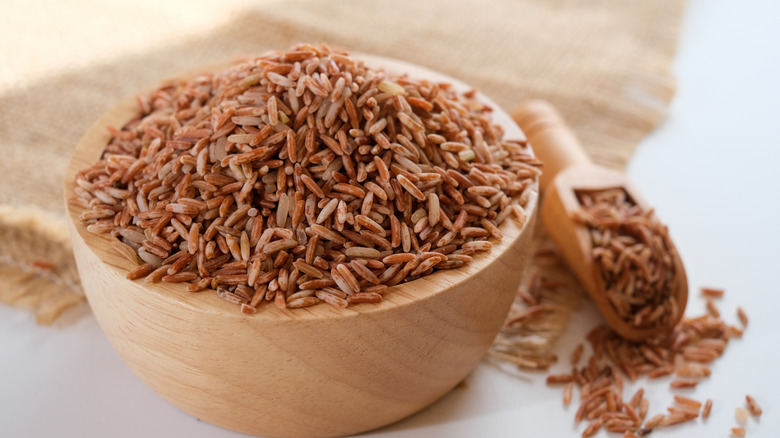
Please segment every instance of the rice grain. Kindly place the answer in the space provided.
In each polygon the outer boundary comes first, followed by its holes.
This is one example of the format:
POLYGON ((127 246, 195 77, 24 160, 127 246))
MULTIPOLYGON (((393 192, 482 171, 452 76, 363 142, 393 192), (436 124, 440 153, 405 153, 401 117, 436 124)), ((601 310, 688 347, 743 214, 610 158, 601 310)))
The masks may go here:
POLYGON ((762 415, 762 410, 761 408, 752 396, 748 395, 746 395, 746 401, 751 414, 756 417, 758 417, 762 415))

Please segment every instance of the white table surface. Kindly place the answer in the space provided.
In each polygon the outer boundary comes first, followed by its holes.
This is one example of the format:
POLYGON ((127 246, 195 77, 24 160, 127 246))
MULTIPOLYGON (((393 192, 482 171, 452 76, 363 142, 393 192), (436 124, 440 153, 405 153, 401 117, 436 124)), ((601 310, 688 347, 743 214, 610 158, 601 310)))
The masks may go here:
MULTIPOLYGON (((735 307, 741 304, 752 319, 743 339, 731 342, 724 356, 713 363, 713 376, 688 393, 696 399, 714 398, 711 418, 656 432, 652 436, 728 436, 728 429, 737 425, 733 409, 744 404, 744 394, 753 394, 766 412, 760 419, 747 421, 748 437, 780 437, 780 381, 774 371, 779 358, 777 312, 780 305, 777 274, 780 269, 780 112, 780 1, 693 0, 688 7, 675 67, 680 86, 666 122, 642 144, 627 171, 669 227, 685 262, 692 293, 687 314, 703 313, 703 302, 698 297, 698 287, 710 285, 727 289, 726 297, 718 304, 724 317, 736 322, 735 307)), ((199 421, 175 408, 142 384, 120 360, 88 311, 74 322, 54 327, 40 327, 23 311, 0 305, 0 437, 91 437, 184 436, 194 438, 242 436, 199 421)), ((574 425, 575 405, 562 409, 560 388, 546 387, 543 374, 512 374, 483 362, 468 378, 466 388, 455 390, 419 414, 366 436, 402 438, 425 437, 521 436, 548 437, 579 436, 585 425, 574 425)), ((589 302, 575 315, 564 338, 556 346, 564 359, 583 333, 600 320, 589 302)), ((640 383, 647 391, 653 415, 671 404, 668 380, 640 383)), ((565 371, 564 362, 553 370, 565 371)), ((598 436, 618 436, 602 431, 598 436)))

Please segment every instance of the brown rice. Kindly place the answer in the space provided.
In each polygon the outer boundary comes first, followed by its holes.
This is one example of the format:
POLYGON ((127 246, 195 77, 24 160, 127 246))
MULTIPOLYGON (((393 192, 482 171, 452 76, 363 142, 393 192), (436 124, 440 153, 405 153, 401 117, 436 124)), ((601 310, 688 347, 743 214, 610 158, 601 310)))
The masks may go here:
POLYGON ((752 415, 757 417, 762 415, 762 410, 758 404, 752 396, 748 395, 746 395, 746 401, 749 409, 752 415))
MULTIPOLYGON (((709 360, 719 357, 725 350, 731 338, 741 336, 741 331, 736 331, 718 317, 709 313, 702 316, 682 319, 669 334, 637 343, 623 339, 606 326, 598 326, 586 336, 593 354, 584 364, 580 366, 581 345, 576 347, 570 373, 548 375, 547 384, 566 383, 563 395, 565 407, 572 398, 572 391, 576 386, 580 391, 580 404, 575 415, 575 421, 590 420, 583 433, 582 437, 591 436, 604 426, 608 431, 643 436, 658 428, 689 422, 699 417, 708 418, 712 408, 712 399, 707 399, 704 403, 678 394, 674 395, 675 405, 667 407, 667 413, 660 413, 648 418, 649 402, 642 387, 629 399, 623 400, 624 377, 634 381, 644 374, 651 378, 672 375, 686 378, 674 380, 669 384, 673 388, 689 388, 697 385, 701 379, 711 376, 710 368, 698 361, 704 356, 709 360)), ((752 415, 761 415, 761 410, 754 398, 748 395, 745 399, 752 415)), ((750 415, 747 409, 738 408, 736 414, 741 423, 750 415)), ((705 299, 709 299, 709 294, 703 294, 705 299)))
POLYGON ((299 45, 286 52, 274 52, 219 72, 171 82, 139 98, 139 114, 120 129, 109 128, 112 137, 100 161, 77 174, 76 204, 84 208, 80 218, 91 232, 112 234, 136 251, 143 263, 127 275, 131 279, 191 283, 189 290, 215 290, 219 297, 240 305, 244 314, 264 301, 274 301, 278 307, 305 307, 323 301, 335 306, 382 301, 382 294, 368 289, 375 286, 389 286, 468 263, 473 252, 490 250, 489 238, 502 238, 498 228, 507 216, 523 224, 540 164, 523 140, 505 140, 502 128, 490 120, 491 108, 473 98, 473 93, 459 94, 452 85, 385 73, 326 46, 299 45), (315 290, 304 297, 297 292, 315 290))
POLYGON ((635 203, 623 189, 609 189, 600 191, 581 191, 577 193, 581 208, 574 218, 587 225, 591 236, 592 256, 610 303, 620 317, 633 327, 644 328, 674 325, 681 315, 676 300, 678 273, 674 264, 676 250, 668 234, 667 228, 657 220, 652 210, 645 210, 635 203))
POLYGON ((713 403, 711 399, 707 399, 704 405, 702 412, 702 418, 704 419, 708 418, 711 410, 712 406, 713 403))

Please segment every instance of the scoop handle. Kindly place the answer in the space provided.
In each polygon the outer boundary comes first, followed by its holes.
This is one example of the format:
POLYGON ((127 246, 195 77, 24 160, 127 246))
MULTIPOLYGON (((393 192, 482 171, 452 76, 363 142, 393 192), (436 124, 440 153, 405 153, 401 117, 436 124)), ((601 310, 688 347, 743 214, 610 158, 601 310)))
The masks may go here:
POLYGON ((556 109, 549 102, 542 100, 529 100, 521 104, 512 114, 513 119, 525 133, 536 154, 543 163, 543 171, 540 182, 543 191, 558 173, 572 166, 591 163, 591 161, 579 142, 556 109))

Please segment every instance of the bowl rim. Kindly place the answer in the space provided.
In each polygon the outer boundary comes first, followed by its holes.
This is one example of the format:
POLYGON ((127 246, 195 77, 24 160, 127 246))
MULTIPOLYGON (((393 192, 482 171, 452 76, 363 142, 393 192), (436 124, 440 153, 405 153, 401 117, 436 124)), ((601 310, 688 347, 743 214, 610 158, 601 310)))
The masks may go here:
MULTIPOLYGON (((130 282, 154 293, 160 298, 201 313, 220 313, 225 316, 266 321, 310 320, 352 318, 392 310, 400 310, 407 306, 422 302, 443 293, 496 262, 507 249, 525 232, 532 232, 533 221, 531 217, 538 212, 539 184, 538 177, 532 184, 532 195, 526 207, 529 217, 521 228, 512 220, 506 220, 499 227, 504 237, 500 241, 491 237, 492 249, 487 252, 476 253, 471 262, 461 267, 435 273, 390 287, 380 303, 355 304, 340 309, 324 304, 295 309, 280 309, 270 303, 260 306, 255 314, 243 314, 237 306, 219 298, 214 293, 186 292, 185 284, 157 282, 153 283, 142 283, 138 280, 133 281, 125 279, 126 273, 138 266, 137 255, 135 265, 126 257, 117 257, 115 246, 123 244, 109 234, 94 234, 88 231, 79 218, 82 208, 67 201, 74 196, 75 176, 78 171, 97 161, 111 137, 105 126, 122 126, 137 115, 137 104, 135 96, 125 99, 99 117, 88 129, 77 144, 68 162, 64 184, 64 196, 66 208, 70 221, 72 239, 82 239, 88 249, 101 261, 110 266, 118 281, 130 282)), ((454 78, 428 68, 396 59, 359 53, 350 53, 353 57, 362 60, 369 66, 382 69, 391 74, 401 74, 433 81, 447 83, 461 93, 473 90, 473 88, 454 78)), ((491 99, 477 90, 475 98, 491 108, 493 121, 503 127, 505 138, 526 141, 526 136, 513 119, 491 99)), ((236 63, 232 62, 202 67, 167 78, 157 84, 190 77, 236 63)), ((154 89, 157 85, 141 90, 138 94, 147 93, 154 89)))

